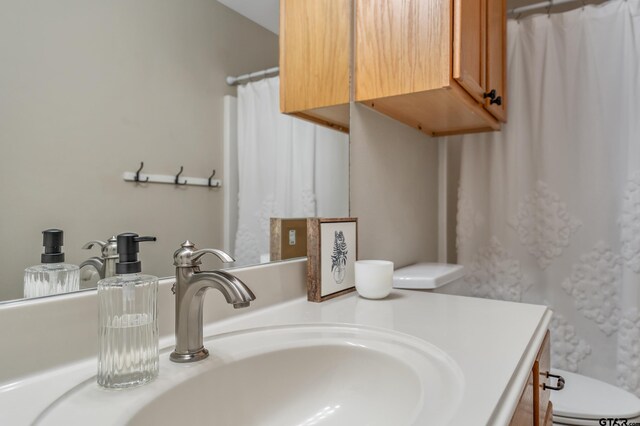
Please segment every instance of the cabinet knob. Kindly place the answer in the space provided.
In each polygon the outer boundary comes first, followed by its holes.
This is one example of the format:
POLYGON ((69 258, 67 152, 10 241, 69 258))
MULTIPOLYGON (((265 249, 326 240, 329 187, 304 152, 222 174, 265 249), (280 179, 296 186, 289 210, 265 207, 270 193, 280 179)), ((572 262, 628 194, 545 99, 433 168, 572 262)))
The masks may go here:
POLYGON ((489 92, 487 92, 483 94, 483 97, 484 99, 489 98, 493 102, 496 96, 496 91, 497 90, 493 89, 489 92))
POLYGON ((496 97, 498 98, 493 99, 493 97, 490 101, 490 104, 495 104, 499 106, 503 105, 502 104, 502 100, 501 96, 496 97))
POLYGON ((556 386, 552 386, 548 385, 545 382, 543 385, 543 390, 550 389, 550 390, 559 391, 563 389, 565 385, 565 379, 561 376, 552 374, 548 372, 547 371, 546 375, 549 379, 549 377, 557 379, 556 386))

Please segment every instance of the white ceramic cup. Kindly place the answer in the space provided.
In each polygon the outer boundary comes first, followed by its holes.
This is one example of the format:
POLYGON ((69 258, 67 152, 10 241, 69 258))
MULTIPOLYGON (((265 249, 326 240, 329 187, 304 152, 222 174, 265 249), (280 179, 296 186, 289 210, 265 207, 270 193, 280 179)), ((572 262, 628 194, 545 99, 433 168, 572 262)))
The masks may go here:
POLYGON ((392 288, 394 264, 390 261, 378 260, 361 260, 355 262, 355 284, 357 292, 363 297, 369 299, 381 299, 388 296, 392 288))

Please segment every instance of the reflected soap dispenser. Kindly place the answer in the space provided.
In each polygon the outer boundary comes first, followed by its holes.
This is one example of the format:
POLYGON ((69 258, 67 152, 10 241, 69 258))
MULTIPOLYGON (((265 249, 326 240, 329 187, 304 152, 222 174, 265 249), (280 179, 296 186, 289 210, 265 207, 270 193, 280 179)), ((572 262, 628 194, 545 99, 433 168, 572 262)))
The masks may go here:
POLYGON ((139 242, 156 241, 156 237, 141 237, 133 233, 125 233, 117 236, 118 261, 116 265, 116 276, 99 280, 98 285, 99 320, 98 365, 97 383, 104 388, 119 389, 137 386, 151 381, 158 375, 159 361, 157 307, 158 277, 142 274, 141 262, 138 260, 139 242))
POLYGON ((59 229, 49 229, 42 232, 43 236, 43 252, 41 255, 41 260, 42 264, 30 267, 25 270, 24 279, 24 298, 30 298, 65 293, 79 290, 79 267, 75 265, 64 263, 65 259, 65 255, 63 251, 64 239, 63 231, 59 229))

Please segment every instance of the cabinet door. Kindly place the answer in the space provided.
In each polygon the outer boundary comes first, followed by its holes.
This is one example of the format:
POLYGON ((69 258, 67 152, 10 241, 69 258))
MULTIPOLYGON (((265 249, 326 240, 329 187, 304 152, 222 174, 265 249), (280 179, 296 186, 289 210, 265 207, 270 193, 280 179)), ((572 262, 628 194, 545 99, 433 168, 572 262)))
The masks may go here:
POLYGON ((529 375, 526 386, 519 401, 515 412, 510 422, 510 426, 533 426, 538 424, 535 423, 534 408, 534 394, 535 392, 533 371, 529 375))
POLYGON ((550 401, 550 390, 545 388, 545 384, 549 385, 549 379, 547 375, 550 371, 550 335, 548 330, 534 365, 534 384, 536 388, 536 397, 535 401, 536 407, 536 424, 543 425, 545 420, 550 401))
POLYGON ((494 100, 493 104, 487 98, 485 106, 490 113, 500 121, 505 122, 507 117, 506 108, 506 72, 507 68, 506 53, 506 0, 487 0, 487 48, 486 58, 487 64, 487 74, 486 87, 487 91, 495 90, 496 96, 496 100, 499 99, 498 103, 494 100))
POLYGON ((307 111, 339 105, 347 105, 350 100, 350 65, 351 23, 352 11, 351 0, 281 0, 280 5, 280 103, 281 111, 285 113, 307 111))
POLYGON ((486 75, 486 0, 454 0, 453 57, 453 79, 458 82, 461 86, 479 102, 484 103, 486 75))
POLYGON ((431 90, 449 86, 451 78, 451 12, 449 2, 440 0, 355 0, 355 97, 357 101, 364 101, 431 90))
POLYGON ((553 407, 551 402, 549 402, 546 412, 544 420, 544 422, 540 425, 545 426, 553 426, 553 407))

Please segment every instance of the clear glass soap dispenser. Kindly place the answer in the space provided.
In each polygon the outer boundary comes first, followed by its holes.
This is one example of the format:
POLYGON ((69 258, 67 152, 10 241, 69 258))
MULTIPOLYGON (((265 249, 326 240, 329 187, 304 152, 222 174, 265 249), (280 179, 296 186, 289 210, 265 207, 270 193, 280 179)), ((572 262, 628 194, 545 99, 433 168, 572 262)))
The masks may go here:
POLYGON ((65 263, 65 255, 63 251, 64 241, 64 235, 62 230, 58 229, 48 229, 43 232, 43 252, 41 255, 41 264, 27 268, 24 275, 24 298, 30 298, 65 293, 79 290, 79 266, 65 263))
POLYGON ((98 367, 97 382, 101 387, 119 389, 141 385, 154 379, 158 375, 159 361, 157 307, 158 277, 141 274, 141 263, 138 259, 139 242, 156 241, 156 237, 141 237, 133 233, 124 233, 117 236, 118 262, 116 266, 116 276, 98 281, 99 322, 98 367))

